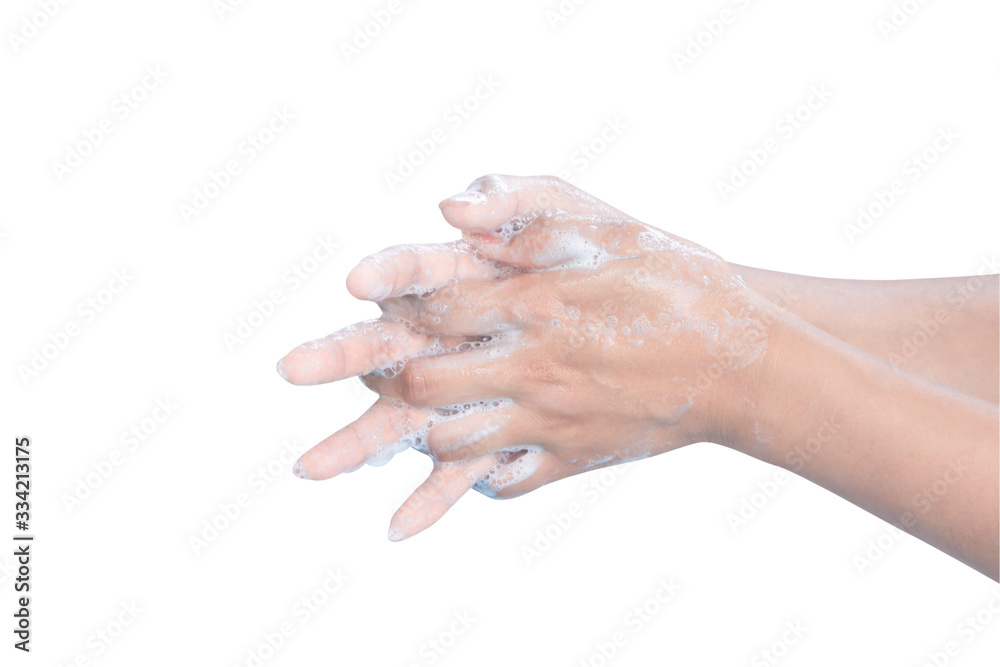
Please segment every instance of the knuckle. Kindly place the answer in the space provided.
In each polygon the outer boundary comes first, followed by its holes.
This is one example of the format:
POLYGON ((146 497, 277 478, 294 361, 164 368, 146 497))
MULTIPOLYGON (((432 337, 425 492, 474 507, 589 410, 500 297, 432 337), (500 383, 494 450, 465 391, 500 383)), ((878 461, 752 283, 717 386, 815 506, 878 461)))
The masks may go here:
POLYGON ((481 176, 471 183, 468 190, 473 190, 477 189, 483 192, 493 192, 498 190, 505 189, 507 178, 502 175, 494 173, 481 176))
POLYGON ((422 485, 417 488, 405 502, 404 507, 411 512, 419 512, 427 503, 429 494, 428 490, 422 485))
POLYGON ((448 306, 461 301, 463 293, 459 284, 450 284, 437 289, 434 295, 434 301, 436 306, 448 306))
POLYGON ((562 363, 556 358, 547 357, 543 358, 536 358, 532 361, 530 369, 530 376, 538 387, 545 391, 561 388, 569 384, 570 378, 572 373, 568 366, 562 363))
POLYGON ((570 184, 559 177, 549 175, 539 177, 537 186, 533 190, 533 207, 540 210, 550 209, 556 202, 560 201, 568 190, 570 184))
POLYGON ((555 314, 562 310, 561 299, 553 286, 538 279, 538 274, 527 273, 516 277, 509 282, 497 296, 496 301, 505 306, 505 315, 514 320, 519 324, 530 324, 539 320, 548 321, 555 314))
POLYGON ((541 180, 545 186, 555 189, 563 190, 570 184, 560 177, 553 175, 546 175, 541 177, 541 180))
POLYGON ((413 363, 406 365, 401 373, 399 378, 401 399, 413 406, 424 406, 431 395, 429 378, 426 373, 413 363))
POLYGON ((427 438, 427 446, 430 453, 433 457, 439 460, 444 460, 448 452, 448 445, 450 441, 446 426, 442 425, 431 429, 428 433, 427 438))

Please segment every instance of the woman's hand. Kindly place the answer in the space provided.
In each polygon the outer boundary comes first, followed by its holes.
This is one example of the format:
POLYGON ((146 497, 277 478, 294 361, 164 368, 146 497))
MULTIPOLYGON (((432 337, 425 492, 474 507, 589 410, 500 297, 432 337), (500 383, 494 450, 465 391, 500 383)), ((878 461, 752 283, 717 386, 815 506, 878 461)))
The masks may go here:
POLYGON ((721 258, 703 248, 643 224, 559 179, 489 176, 440 204, 446 220, 464 233, 464 243, 393 248, 365 260, 349 275, 348 287, 355 296, 379 301, 384 317, 293 350, 281 363, 282 374, 293 383, 310 384, 359 374, 382 398, 359 420, 301 457, 298 474, 313 479, 326 478, 411 445, 432 455, 436 468, 412 510, 392 523, 400 536, 413 534, 438 518, 471 484, 491 496, 512 497, 585 470, 658 454, 693 442, 731 438, 753 397, 767 343, 767 303, 750 291, 721 258))
POLYGON ((654 455, 695 441, 724 437, 729 427, 718 420, 740 403, 755 380, 752 366, 766 348, 766 332, 761 320, 761 303, 719 257, 702 248, 645 225, 556 179, 513 179, 492 177, 475 182, 472 192, 448 199, 441 205, 447 219, 466 233, 466 240, 485 256, 524 271, 501 281, 452 284, 425 295, 387 299, 381 303, 386 319, 434 336, 490 336, 488 345, 459 353, 413 359, 394 377, 368 376, 365 382, 380 395, 425 408, 496 398, 511 399, 514 404, 458 419, 430 430, 428 447, 437 461, 461 461, 501 450, 532 458, 531 472, 496 489, 502 498, 517 495, 556 479, 599 466, 654 455), (547 195, 554 202, 542 209, 536 202, 547 195))
MULTIPOLYGON (((667 451, 698 440, 725 444, 770 463, 786 467, 998 579, 997 438, 1000 416, 998 404, 912 374, 866 351, 901 324, 877 320, 853 329, 840 321, 858 315, 842 285, 814 279, 797 309, 863 347, 858 347, 762 299, 714 253, 639 222, 555 178, 485 177, 440 205, 447 221, 464 232, 464 240, 453 244, 393 248, 365 260, 348 277, 348 288, 356 297, 379 301, 384 316, 295 349, 279 363, 279 370, 291 383, 312 384, 357 375, 382 396, 364 416, 305 454, 295 467, 298 475, 320 480, 364 464, 382 461, 410 445, 432 456, 434 471, 392 518, 389 537, 402 540, 434 523, 472 486, 494 497, 513 497, 577 472, 667 451)), ((996 368, 993 341, 967 332, 997 329, 995 283, 966 313, 952 346, 996 368)), ((904 298, 921 287, 881 286, 882 299, 896 312, 923 312, 922 301, 904 298)))

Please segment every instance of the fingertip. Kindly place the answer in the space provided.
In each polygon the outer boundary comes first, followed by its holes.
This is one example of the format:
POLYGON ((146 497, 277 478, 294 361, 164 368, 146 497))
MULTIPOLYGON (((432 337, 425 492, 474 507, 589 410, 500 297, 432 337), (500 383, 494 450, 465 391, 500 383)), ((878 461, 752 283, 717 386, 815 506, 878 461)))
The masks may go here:
POLYGON ((361 300, 365 300, 366 292, 366 287, 363 274, 360 270, 360 264, 351 270, 347 276, 346 281, 346 287, 349 293, 355 298, 361 300))
POLYGON ((294 349, 279 361, 277 365, 278 373, 289 383, 300 386, 307 386, 319 384, 326 381, 326 372, 323 366, 310 350, 305 348, 310 344, 305 344, 294 349))
POLYGON ((390 524, 388 531, 388 539, 393 542, 399 542, 405 540, 408 536, 401 530, 393 524, 390 524))
POLYGON ((309 384, 311 383, 301 381, 299 366, 301 354, 299 352, 299 348, 295 348, 283 357, 277 363, 277 372, 285 381, 295 385, 309 384))
POLYGON ((303 462, 303 458, 300 457, 293 466, 292 471, 295 476, 301 479, 310 480, 313 478, 307 473, 305 465, 303 462))
POLYGON ((337 476, 343 472, 343 462, 334 455, 324 443, 320 443, 301 455, 293 466, 292 472, 298 478, 311 481, 324 481, 337 476))
POLYGON ((312 357, 311 353, 301 345, 291 351, 277 362, 276 371, 288 383, 299 386, 307 386, 319 384, 325 381, 323 376, 324 372, 312 357))
POLYGON ((346 285, 350 294, 360 300, 379 301, 391 295, 392 285, 383 267, 378 266, 371 258, 366 258, 349 273, 346 280, 346 285))
POLYGON ((489 221, 493 214, 491 207, 485 205, 489 203, 489 198, 482 192, 469 191, 460 193, 446 199, 439 203, 439 207, 446 221, 451 225, 462 231, 482 231, 482 227, 489 225, 489 221))

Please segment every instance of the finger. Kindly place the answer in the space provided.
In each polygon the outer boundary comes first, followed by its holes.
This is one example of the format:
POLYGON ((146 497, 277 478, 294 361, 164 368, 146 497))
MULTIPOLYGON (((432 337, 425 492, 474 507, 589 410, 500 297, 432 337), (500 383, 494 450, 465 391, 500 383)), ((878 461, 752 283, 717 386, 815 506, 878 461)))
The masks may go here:
POLYGON ((471 185, 468 192, 458 194, 441 202, 440 207, 447 221, 464 232, 465 239, 486 257, 520 269, 583 268, 596 266, 616 256, 634 256, 637 252, 636 237, 646 228, 630 217, 556 177, 519 177, 494 175, 481 178, 471 185))
POLYGON ((421 446, 425 443, 422 432, 430 413, 424 410, 418 410, 380 398, 357 420, 324 440, 302 455, 293 468, 293 473, 304 479, 317 480, 329 479, 339 474, 352 471, 367 463, 374 465, 383 465, 396 453, 411 446, 421 446))
POLYGON ((485 336, 510 330, 514 311, 526 286, 521 280, 528 274, 522 274, 509 280, 487 283, 463 283, 445 286, 432 293, 420 296, 411 295, 388 299, 379 303, 385 315, 391 319, 410 324, 421 332, 461 336, 485 336))
POLYGON ((540 212, 552 210, 574 210, 578 201, 593 198, 558 178, 546 176, 513 176, 493 174, 481 177, 470 184, 467 190, 442 201, 439 205, 446 220, 451 224, 464 232, 489 234, 516 218, 529 218, 540 212))
POLYGON ((389 540, 398 541, 411 537, 437 522, 478 480, 488 473, 494 464, 492 457, 483 458, 458 464, 446 464, 436 463, 427 480, 421 484, 396 512, 390 521, 389 540))
POLYGON ((496 358, 511 348, 498 346, 477 349, 446 355, 427 357, 410 360, 403 369, 392 377, 373 375, 364 376, 363 381, 373 391, 384 397, 396 399, 416 408, 428 408, 442 406, 452 406, 469 402, 510 396, 517 388, 514 367, 507 357, 496 358))
POLYGON ((610 260, 638 256, 640 251, 637 241, 644 228, 637 223, 616 219, 603 218, 598 221, 559 211, 540 212, 536 217, 504 226, 495 235, 465 234, 469 243, 485 256, 521 270, 584 269, 595 268, 610 260))
POLYGON ((516 447, 519 443, 534 442, 539 445, 537 433, 530 432, 527 415, 523 410, 515 405, 471 414, 431 426, 427 436, 428 452, 436 459, 443 462, 452 462, 477 458, 497 451, 516 447))
POLYGON ((305 343, 294 349, 279 361, 277 367, 279 374, 292 384, 301 385, 312 385, 330 382, 400 365, 407 359, 433 347, 439 342, 437 337, 413 332, 400 323, 382 318, 360 323, 347 327, 325 337, 305 343))
POLYGON ((391 247, 364 259, 352 270, 347 279, 347 288, 352 295, 359 299, 377 301, 396 296, 424 293, 445 285, 460 281, 493 281, 510 275, 514 270, 501 265, 477 252, 464 240, 441 244, 403 245, 391 247))

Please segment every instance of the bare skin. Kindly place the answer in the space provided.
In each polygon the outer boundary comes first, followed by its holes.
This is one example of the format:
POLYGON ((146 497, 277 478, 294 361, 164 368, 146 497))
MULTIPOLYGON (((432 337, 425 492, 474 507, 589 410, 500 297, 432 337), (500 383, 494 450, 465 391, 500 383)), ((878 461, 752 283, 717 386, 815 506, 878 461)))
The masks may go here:
POLYGON ((391 249, 363 261, 349 276, 348 288, 356 297, 379 302, 384 317, 296 348, 278 364, 283 377, 296 384, 316 384, 358 375, 381 397, 367 413, 302 456, 295 472, 308 479, 326 479, 409 444, 433 458, 433 473, 393 517, 389 536, 401 540, 431 525, 471 487, 497 497, 514 497, 562 477, 704 441, 716 442, 797 472, 994 577, 998 577, 996 283, 966 297, 914 355, 895 354, 893 346, 953 291, 957 282, 917 281, 872 284, 805 278, 729 265, 712 252, 637 221, 572 186, 553 178, 485 177, 440 205, 446 220, 464 233, 463 243, 391 249))
POLYGON ((899 368, 995 403, 1000 402, 1000 348, 996 345, 1000 330, 998 311, 1000 283, 996 275, 889 281, 840 280, 796 275, 737 265, 729 264, 760 295, 820 329, 899 368))

